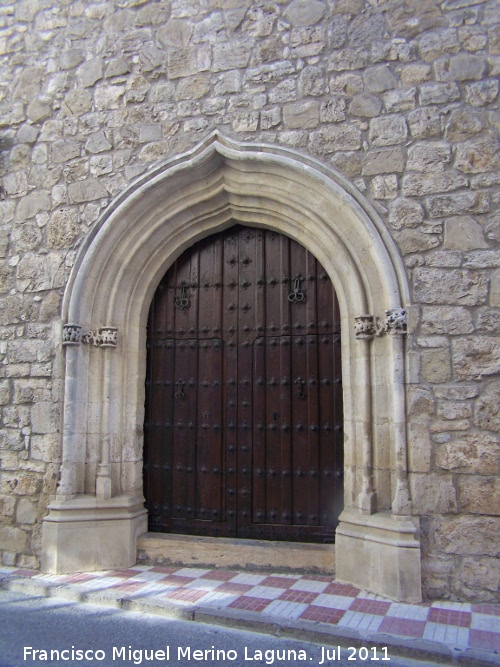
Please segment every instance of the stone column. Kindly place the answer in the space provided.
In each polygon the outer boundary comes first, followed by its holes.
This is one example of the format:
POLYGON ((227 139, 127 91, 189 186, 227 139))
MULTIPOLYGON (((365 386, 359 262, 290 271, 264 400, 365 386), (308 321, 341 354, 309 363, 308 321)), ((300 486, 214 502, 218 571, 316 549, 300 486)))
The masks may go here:
POLYGON ((373 461, 372 438, 372 403, 370 349, 370 342, 373 338, 375 329, 373 316, 365 314, 355 318, 355 337, 363 347, 363 353, 359 356, 362 366, 359 383, 363 388, 358 404, 359 414, 357 418, 362 426, 362 432, 358 434, 361 440, 362 464, 362 489, 358 496, 358 506, 363 514, 373 514, 376 510, 377 504, 376 493, 373 486, 373 461))
POLYGON ((103 394, 101 420, 101 460, 97 468, 96 485, 96 496, 99 498, 111 498, 112 494, 112 487, 110 457, 110 404, 112 388, 112 349, 116 347, 117 341, 117 329, 113 327, 104 327, 100 329, 101 346, 104 350, 103 376, 102 380, 103 394))

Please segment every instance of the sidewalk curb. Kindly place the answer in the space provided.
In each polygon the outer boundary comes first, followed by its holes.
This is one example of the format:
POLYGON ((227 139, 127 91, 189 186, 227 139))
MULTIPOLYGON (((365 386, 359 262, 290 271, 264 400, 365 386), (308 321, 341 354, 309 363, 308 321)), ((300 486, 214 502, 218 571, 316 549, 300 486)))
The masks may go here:
POLYGON ((387 647, 390 656, 424 661, 437 664, 465 667, 489 667, 500 664, 500 654, 493 652, 476 649, 454 650, 441 643, 415 638, 408 638, 380 633, 370 633, 362 634, 353 630, 315 621, 302 621, 292 620, 285 623, 270 618, 266 619, 260 613, 241 610, 211 609, 188 605, 181 607, 173 605, 167 601, 151 600, 124 595, 123 592, 107 589, 92 591, 83 591, 73 584, 53 584, 17 576, 8 575, 0 578, 0 589, 51 598, 59 598, 77 603, 102 605, 119 609, 152 614, 176 619, 226 627, 332 646, 339 646, 344 649, 350 647, 359 648, 365 646, 381 648, 387 647))

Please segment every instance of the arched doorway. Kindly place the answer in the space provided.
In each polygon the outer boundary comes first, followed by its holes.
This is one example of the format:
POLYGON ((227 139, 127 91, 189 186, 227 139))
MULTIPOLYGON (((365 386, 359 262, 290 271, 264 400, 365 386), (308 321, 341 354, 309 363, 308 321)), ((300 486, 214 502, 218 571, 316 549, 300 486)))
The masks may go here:
POLYGON ((236 225, 200 241, 184 252, 163 277, 153 299, 148 321, 144 473, 144 486, 150 531, 260 539, 332 543, 343 505, 343 446, 339 308, 330 278, 321 264, 305 248, 288 237, 273 231, 236 225))
POLYGON ((420 548, 417 517, 413 517, 409 490, 406 418, 405 312, 411 304, 405 267, 389 232, 373 207, 347 180, 322 163, 290 148, 232 141, 216 132, 186 154, 176 156, 145 172, 108 206, 81 246, 65 290, 62 313, 61 349, 64 387, 60 480, 55 498, 50 500, 43 527, 42 567, 49 572, 69 572, 131 565, 137 557, 137 536, 148 529, 143 493, 143 452, 147 314, 156 289, 165 272, 188 247, 210 235, 224 230, 237 222, 286 234, 309 250, 327 270, 338 296, 341 318, 344 445, 344 506, 336 532, 335 559, 337 578, 399 600, 420 600, 420 548))

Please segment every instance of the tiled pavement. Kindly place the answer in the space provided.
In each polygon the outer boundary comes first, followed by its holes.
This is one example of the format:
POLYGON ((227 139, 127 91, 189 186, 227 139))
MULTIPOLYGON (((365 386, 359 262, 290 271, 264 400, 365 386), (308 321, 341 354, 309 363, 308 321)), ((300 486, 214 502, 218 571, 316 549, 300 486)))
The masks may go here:
POLYGON ((278 624, 283 627, 332 629, 335 637, 334 643, 339 643, 343 631, 350 642, 354 636, 368 640, 390 638, 395 646, 399 638, 408 647, 413 639, 418 647, 443 647, 452 657, 476 649, 488 664, 500 664, 500 604, 479 604, 439 601, 416 604, 398 603, 338 582, 328 576, 266 573, 180 567, 138 566, 105 572, 70 575, 50 575, 28 570, 0 567, 0 579, 3 587, 23 586, 41 594, 69 596, 82 601, 127 602, 127 608, 137 608, 142 602, 144 610, 159 613, 195 611, 210 623, 211 614, 219 620, 228 619, 256 619, 275 628, 278 624))

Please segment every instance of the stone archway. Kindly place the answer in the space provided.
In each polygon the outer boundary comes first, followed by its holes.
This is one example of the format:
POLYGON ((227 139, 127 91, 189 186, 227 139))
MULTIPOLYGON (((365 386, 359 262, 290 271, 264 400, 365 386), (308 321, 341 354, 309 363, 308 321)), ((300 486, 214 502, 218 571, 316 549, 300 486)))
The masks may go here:
POLYGON ((234 142, 216 133, 194 149, 147 172, 111 204, 82 247, 66 289, 63 310, 63 342, 66 358, 61 481, 43 526, 43 568, 54 572, 127 566, 136 560, 136 536, 146 530, 142 491, 142 465, 146 320, 152 296, 167 268, 190 244, 235 222, 269 228, 287 234, 314 254, 329 273, 339 300, 341 314, 345 444, 345 508, 337 530, 336 577, 397 599, 420 599, 420 553, 408 490, 405 412, 404 310, 409 301, 404 267, 387 230, 369 203, 344 179, 315 160, 286 148, 234 142))

